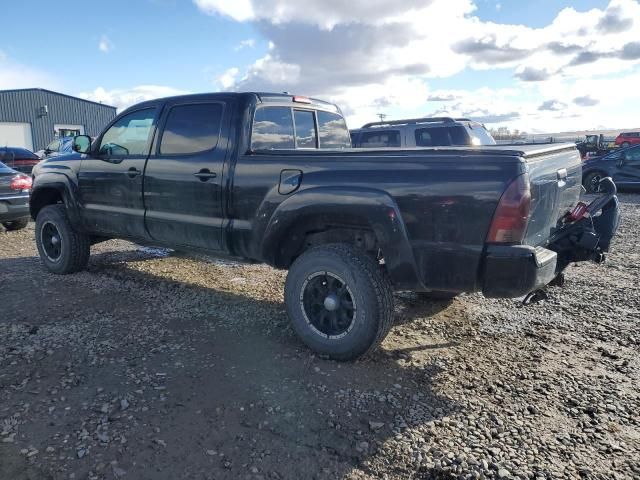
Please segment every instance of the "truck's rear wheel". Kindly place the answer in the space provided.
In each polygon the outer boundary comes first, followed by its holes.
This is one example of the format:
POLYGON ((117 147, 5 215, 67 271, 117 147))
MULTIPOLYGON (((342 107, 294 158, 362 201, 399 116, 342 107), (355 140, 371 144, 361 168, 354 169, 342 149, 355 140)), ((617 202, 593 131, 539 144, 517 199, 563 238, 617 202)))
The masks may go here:
POLYGON ((317 352, 338 360, 349 360, 357 358, 376 346, 387 336, 393 320, 393 302, 392 287, 386 273, 373 257, 346 244, 329 244, 310 249, 299 257, 290 268, 285 285, 285 303, 294 329, 304 343, 317 352))
POLYGON ((41 209, 37 216, 35 231, 37 248, 42 261, 46 268, 55 274, 67 274, 76 272, 84 269, 88 263, 90 252, 90 237, 74 231, 67 216, 64 205, 57 204, 47 206, 41 209))

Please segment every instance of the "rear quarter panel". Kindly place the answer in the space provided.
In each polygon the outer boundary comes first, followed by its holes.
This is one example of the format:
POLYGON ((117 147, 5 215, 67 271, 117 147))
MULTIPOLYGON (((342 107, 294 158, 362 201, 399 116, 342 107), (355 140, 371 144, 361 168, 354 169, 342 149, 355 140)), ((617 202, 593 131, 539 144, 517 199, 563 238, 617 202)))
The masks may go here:
MULTIPOLYGON (((261 260, 260 249, 264 233, 274 213, 290 195, 280 195, 277 188, 281 170, 297 169, 303 172, 301 185, 295 195, 308 189, 336 188, 353 189, 354 203, 360 189, 377 190, 393 199, 404 224, 420 281, 413 289, 427 288, 460 291, 475 290, 485 238, 499 198, 509 182, 524 171, 524 164, 518 157, 493 155, 468 149, 421 149, 402 151, 375 151, 358 149, 332 153, 306 152, 278 152, 240 156, 235 166, 229 212, 233 223, 228 243, 235 254, 261 260)), ((344 202, 342 215, 336 215, 335 222, 348 221, 351 212, 349 202, 344 202)))

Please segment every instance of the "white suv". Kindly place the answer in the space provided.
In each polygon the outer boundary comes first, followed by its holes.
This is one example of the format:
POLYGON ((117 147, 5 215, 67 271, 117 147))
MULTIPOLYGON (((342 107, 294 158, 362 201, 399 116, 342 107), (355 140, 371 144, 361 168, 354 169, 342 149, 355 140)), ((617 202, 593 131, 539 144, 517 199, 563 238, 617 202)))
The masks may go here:
POLYGON ((362 128, 351 130, 352 146, 358 148, 400 148, 423 147, 454 146, 495 145, 495 141, 484 125, 466 118, 435 117, 429 118, 410 119, 367 123, 362 128))

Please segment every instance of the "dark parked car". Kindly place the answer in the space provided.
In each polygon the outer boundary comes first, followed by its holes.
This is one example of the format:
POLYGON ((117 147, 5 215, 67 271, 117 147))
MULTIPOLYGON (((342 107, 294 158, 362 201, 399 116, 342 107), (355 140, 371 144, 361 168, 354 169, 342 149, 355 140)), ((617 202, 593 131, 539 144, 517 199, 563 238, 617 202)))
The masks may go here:
POLYGON ((640 132, 625 132, 618 135, 615 140, 615 144, 620 146, 624 148, 631 146, 631 145, 640 144, 640 132))
POLYGON ((0 147, 0 162, 11 168, 20 172, 30 174, 34 166, 40 161, 39 157, 28 149, 17 147, 0 147))
POLYGON ((496 145, 495 140, 482 124, 466 118, 434 117, 424 118, 376 122, 365 124, 362 128, 351 130, 352 143, 355 148, 401 148, 424 147, 496 145))
POLYGON ((29 196, 32 185, 31 177, 8 167, 0 162, 0 223, 8 230, 18 230, 26 227, 30 218, 29 201, 29 196))
POLYGON ((594 158, 586 160, 583 164, 583 184, 586 190, 591 193, 596 193, 599 189, 599 183, 602 178, 611 177, 620 188, 627 188, 640 187, 640 145, 632 147, 617 150, 604 156, 594 158))
POLYGON ((248 93, 220 93, 175 97, 141 103, 121 113, 92 144, 87 136, 76 136, 74 149, 83 154, 81 160, 60 155, 36 166, 31 206, 37 247, 44 266, 54 273, 67 274, 86 268, 91 244, 109 238, 127 238, 143 244, 207 251, 211 254, 244 258, 289 270, 285 287, 285 302, 293 327, 303 341, 313 349, 337 359, 354 359, 382 341, 393 324, 393 290, 455 293, 481 291, 488 297, 519 297, 549 284, 573 261, 601 260, 617 227, 618 206, 613 183, 605 182, 608 192, 587 208, 577 204, 581 193, 581 158, 573 145, 457 147, 397 150, 353 149, 345 122, 338 107, 318 100, 282 94, 248 93), (597 222, 582 215, 602 211, 597 222))

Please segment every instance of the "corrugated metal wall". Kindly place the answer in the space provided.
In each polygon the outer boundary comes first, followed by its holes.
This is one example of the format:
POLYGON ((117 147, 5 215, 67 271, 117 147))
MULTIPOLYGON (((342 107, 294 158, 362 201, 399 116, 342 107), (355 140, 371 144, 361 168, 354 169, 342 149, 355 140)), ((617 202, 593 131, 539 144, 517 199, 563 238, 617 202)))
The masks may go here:
POLYGON ((83 125, 87 135, 96 136, 116 116, 116 108, 41 89, 27 89, 25 90, 12 90, 0 91, 0 122, 15 122, 30 123, 31 127, 34 150, 43 149, 54 137, 54 124, 62 124, 83 125), (48 111, 48 115, 41 115, 41 110, 46 104, 48 111))

